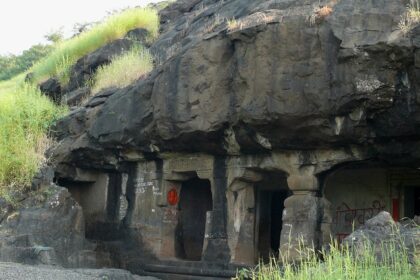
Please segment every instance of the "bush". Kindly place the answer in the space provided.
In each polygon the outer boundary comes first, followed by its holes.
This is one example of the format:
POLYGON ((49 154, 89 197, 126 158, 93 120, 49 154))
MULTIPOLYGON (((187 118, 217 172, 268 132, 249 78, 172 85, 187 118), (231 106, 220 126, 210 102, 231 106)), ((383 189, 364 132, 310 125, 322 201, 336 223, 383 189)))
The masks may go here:
POLYGON ((45 161, 44 154, 49 145, 50 141, 47 136, 48 129, 52 122, 64 114, 67 111, 62 107, 55 106, 47 97, 43 96, 35 86, 24 83, 19 83, 20 78, 18 78, 6 83, 0 83, 0 196, 4 196, 10 191, 21 190, 30 185, 32 178, 41 164, 45 161))
POLYGON ((110 87, 124 87, 132 83, 140 77, 151 71, 153 67, 153 60, 151 55, 148 50, 140 46, 138 46, 133 48, 128 52, 120 56, 115 57, 110 64, 100 67, 97 71, 93 79, 92 93, 96 93, 103 89, 110 87))
POLYGON ((78 59, 110 42, 122 37, 129 31, 136 28, 145 28, 150 32, 151 36, 150 41, 158 35, 159 23, 158 15, 156 10, 145 8, 136 8, 123 11, 122 13, 111 16, 106 21, 79 35, 57 45, 54 51, 47 57, 35 65, 31 70, 34 75, 34 81, 39 82, 53 76, 57 76, 64 85, 68 82, 68 73, 70 68, 78 59))

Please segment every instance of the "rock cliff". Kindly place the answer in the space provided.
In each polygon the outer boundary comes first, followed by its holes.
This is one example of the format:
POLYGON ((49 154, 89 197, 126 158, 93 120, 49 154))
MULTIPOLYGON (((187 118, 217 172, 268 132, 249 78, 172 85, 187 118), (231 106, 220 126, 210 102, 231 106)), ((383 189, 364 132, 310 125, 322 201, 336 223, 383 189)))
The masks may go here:
MULTIPOLYGON (((56 183, 66 187, 83 208, 87 238, 103 242, 102 252, 110 258, 111 265, 172 279, 177 275, 194 275, 198 277, 230 277, 238 265, 253 265, 259 257, 272 251, 295 254, 299 239, 318 247, 328 242, 331 234, 341 238, 350 233, 338 231, 357 218, 360 224, 382 210, 389 210, 395 219, 400 218, 400 209, 411 215, 404 197, 398 194, 419 182, 420 146, 420 26, 413 26, 409 31, 401 29, 401 19, 407 13, 407 0, 179 0, 160 11, 162 35, 149 46, 155 58, 155 68, 150 74, 125 88, 103 90, 59 121, 53 128, 57 143, 50 152, 54 166, 56 183), (364 180, 353 174, 340 182, 342 168, 372 170, 385 178, 380 192, 352 198, 355 204, 339 199, 348 197, 342 194, 328 195, 342 184, 364 186, 364 180), (339 225, 340 213, 352 215, 352 221, 339 225), (192 213, 183 197, 190 197, 197 209, 192 213), (203 236, 186 239, 192 228, 203 236), (264 212, 278 211, 267 219, 264 212), (188 190, 198 184, 203 191, 188 190), (265 204, 281 207, 265 209, 265 204)), ((83 71, 95 68, 83 63, 101 55, 94 53, 75 64, 83 71)), ((84 78, 83 73, 73 73, 74 90, 84 78)))
MULTIPOLYGON (((418 92, 419 28, 406 35, 397 27, 406 7, 406 1, 339 1, 335 2, 313 1, 242 1, 180 1, 161 12, 162 34, 151 47, 156 56, 157 67, 148 77, 126 88, 100 94, 85 106, 75 111, 59 122, 56 129, 60 143, 53 152, 59 164, 77 164, 93 166, 115 165, 126 152, 148 153, 171 152, 204 152, 213 154, 236 155, 243 153, 262 153, 284 149, 325 149, 347 145, 378 148, 388 146, 395 146, 399 138, 417 142, 419 119, 417 96, 418 92), (331 5, 331 14, 313 21, 318 5, 331 5)), ((414 151, 407 151, 411 156, 416 157, 414 151)), ((374 151, 377 156, 384 151, 374 151)))

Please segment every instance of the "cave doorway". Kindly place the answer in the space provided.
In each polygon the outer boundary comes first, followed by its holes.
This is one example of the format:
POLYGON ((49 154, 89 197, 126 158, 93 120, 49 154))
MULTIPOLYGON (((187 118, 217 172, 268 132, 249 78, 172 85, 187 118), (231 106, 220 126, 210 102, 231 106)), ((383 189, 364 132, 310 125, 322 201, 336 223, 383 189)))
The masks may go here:
POLYGON ((405 217, 412 219, 416 216, 420 216, 420 187, 415 187, 407 186, 409 187, 405 187, 404 200, 404 213, 405 217))
POLYGON ((290 192, 287 186, 287 179, 284 173, 272 173, 270 174, 265 174, 263 180, 256 185, 256 251, 257 261, 261 260, 265 262, 269 261, 271 257, 278 257, 278 256, 282 226, 282 218, 284 207, 284 202, 290 194, 290 192))
POLYGON ((179 207, 179 218, 177 232, 177 246, 176 250, 178 258, 193 261, 200 261, 202 257, 205 233, 207 212, 212 210, 213 205, 211 187, 210 181, 197 178, 194 178, 182 183, 180 194, 179 207))

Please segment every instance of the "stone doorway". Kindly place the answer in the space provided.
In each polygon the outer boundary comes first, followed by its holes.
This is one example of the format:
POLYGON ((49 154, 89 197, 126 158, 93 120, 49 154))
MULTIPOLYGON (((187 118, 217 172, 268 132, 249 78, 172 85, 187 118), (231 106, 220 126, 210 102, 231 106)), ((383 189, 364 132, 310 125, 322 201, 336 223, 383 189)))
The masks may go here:
POLYGON ((177 237, 176 244, 176 253, 178 258, 193 261, 200 261, 202 257, 205 234, 207 216, 207 212, 212 210, 213 206, 211 187, 210 181, 197 178, 194 178, 182 183, 180 194, 179 209, 179 217, 178 226, 176 232, 177 237))
POLYGON ((258 239, 257 238, 258 257, 264 261, 269 261, 270 257, 274 256, 277 257, 280 245, 280 239, 282 227, 282 215, 284 208, 284 202, 288 195, 288 191, 259 190, 257 194, 257 213, 258 229, 257 233, 258 239))
POLYGON ((281 233, 283 225, 283 217, 284 203, 290 194, 287 183, 287 178, 285 174, 281 172, 267 172, 262 174, 262 180, 255 184, 255 199, 256 203, 255 214, 256 219, 255 228, 255 251, 256 261, 269 261, 270 257, 277 257, 278 255, 281 241, 281 233))
POLYGON ((406 188, 405 186, 404 201, 404 211, 405 217, 411 218, 412 219, 416 216, 420 216, 420 187, 412 186, 407 186, 406 188))

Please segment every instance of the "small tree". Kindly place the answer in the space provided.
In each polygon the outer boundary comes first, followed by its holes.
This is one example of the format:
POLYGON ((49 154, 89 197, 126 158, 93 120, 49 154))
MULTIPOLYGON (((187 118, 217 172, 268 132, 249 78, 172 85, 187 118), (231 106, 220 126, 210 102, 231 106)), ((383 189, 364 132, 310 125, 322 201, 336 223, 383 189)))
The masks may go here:
POLYGON ((54 44, 56 44, 60 42, 64 39, 64 34, 63 27, 60 27, 59 29, 51 31, 52 32, 47 33, 44 37, 46 40, 54 44))

